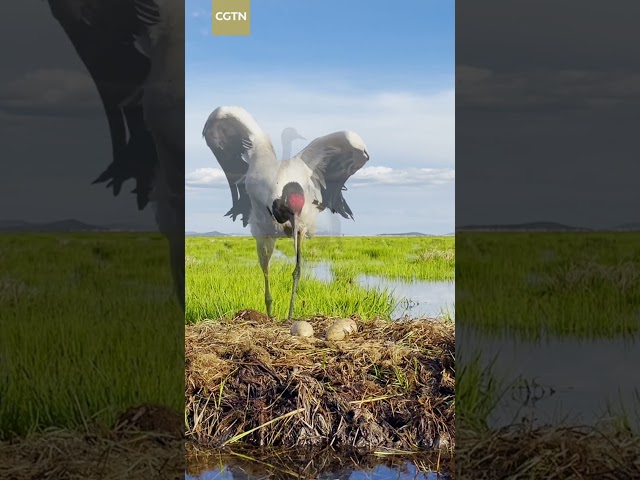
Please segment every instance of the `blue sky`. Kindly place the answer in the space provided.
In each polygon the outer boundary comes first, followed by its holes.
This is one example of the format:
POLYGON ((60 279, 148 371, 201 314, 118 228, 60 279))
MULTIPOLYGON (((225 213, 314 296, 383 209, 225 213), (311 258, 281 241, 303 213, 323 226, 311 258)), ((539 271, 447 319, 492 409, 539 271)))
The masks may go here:
MULTIPOLYGON (((208 114, 220 105, 240 105, 247 109, 271 137, 277 152, 281 152, 280 133, 284 127, 293 126, 309 140, 336 130, 352 130, 362 135, 372 160, 348 182, 345 196, 354 213, 355 221, 331 219, 331 214, 321 214, 319 230, 339 225, 340 233, 362 235, 386 232, 419 231, 430 233, 448 233, 454 231, 455 125, 454 66, 455 59, 454 2, 439 0, 403 2, 252 0, 250 37, 220 37, 211 35, 211 0, 186 0, 186 160, 187 194, 186 229, 190 231, 217 230, 230 233, 249 233, 240 224, 222 216, 232 205, 228 189, 217 162, 200 135, 208 114)), ((305 141, 294 144, 294 154, 306 146, 305 141)))

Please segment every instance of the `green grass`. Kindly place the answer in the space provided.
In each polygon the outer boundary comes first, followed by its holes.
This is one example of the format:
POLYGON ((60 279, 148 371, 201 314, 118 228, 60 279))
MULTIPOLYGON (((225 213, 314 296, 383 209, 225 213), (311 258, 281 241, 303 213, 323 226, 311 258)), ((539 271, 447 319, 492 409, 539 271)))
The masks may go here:
POLYGON ((167 243, 158 235, 145 233, 81 234, 25 234, 0 235, 0 437, 5 438, 49 427, 76 428, 91 420, 109 425, 119 413, 134 404, 155 403, 181 409, 184 395, 182 382, 174 381, 184 374, 183 319, 173 293, 170 273, 167 267, 167 243))
POLYGON ((465 327, 475 327, 489 334, 515 334, 527 339, 536 340, 548 335, 564 335, 594 338, 634 335, 640 327, 640 233, 468 233, 457 234, 460 260, 456 269, 457 320, 465 327))
POLYGON ((460 425, 475 432, 480 432, 489 430, 489 416, 507 390, 507 386, 493 375, 493 363, 484 366, 479 357, 465 361, 459 361, 456 376, 456 410, 456 416, 460 425))
MULTIPOLYGON (((360 274, 376 275, 399 280, 453 280, 455 266, 454 237, 317 237, 306 241, 303 246, 303 267, 295 313, 296 317, 305 317, 313 315, 342 315, 360 314, 364 319, 376 316, 389 317, 396 305, 390 291, 364 289, 357 284, 356 279, 360 274), (311 277, 309 266, 320 262, 330 262, 334 282, 326 283, 311 277)), ((248 237, 187 237, 186 242, 186 322, 191 323, 207 318, 213 319, 227 317, 244 307, 264 311, 264 280, 258 262, 254 238, 248 237)), ((293 258, 293 245, 291 239, 279 239, 275 248, 281 255, 274 253, 270 266, 270 279, 274 315, 279 318, 286 318, 291 291, 293 264, 284 257, 293 258)))

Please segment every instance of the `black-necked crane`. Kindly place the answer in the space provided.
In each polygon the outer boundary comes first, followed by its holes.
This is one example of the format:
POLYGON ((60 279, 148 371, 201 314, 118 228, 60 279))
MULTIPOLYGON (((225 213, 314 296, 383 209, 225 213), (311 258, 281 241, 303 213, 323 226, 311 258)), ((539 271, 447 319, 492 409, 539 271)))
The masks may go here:
POLYGON ((184 18, 184 3, 170 0, 47 0, 53 15, 63 28, 95 83, 104 107, 110 131, 113 154, 112 163, 93 183, 106 183, 117 197, 124 182, 133 178, 136 182, 135 192, 139 211, 150 203, 155 207, 156 223, 169 242, 172 273, 175 291, 184 310, 184 18))
POLYGON ((256 243, 259 262, 264 275, 265 293, 265 304, 268 316, 272 317, 272 299, 269 286, 269 264, 277 238, 286 236, 293 239, 296 261, 288 318, 292 318, 300 275, 302 242, 304 238, 314 236, 317 214, 327 208, 332 212, 353 219, 353 213, 342 195, 346 181, 370 159, 366 146, 360 136, 350 131, 340 131, 317 138, 295 156, 278 160, 269 137, 247 111, 240 107, 219 107, 211 113, 204 126, 203 136, 226 175, 232 195, 232 207, 226 215, 235 220, 239 215, 245 227, 249 224, 256 243))

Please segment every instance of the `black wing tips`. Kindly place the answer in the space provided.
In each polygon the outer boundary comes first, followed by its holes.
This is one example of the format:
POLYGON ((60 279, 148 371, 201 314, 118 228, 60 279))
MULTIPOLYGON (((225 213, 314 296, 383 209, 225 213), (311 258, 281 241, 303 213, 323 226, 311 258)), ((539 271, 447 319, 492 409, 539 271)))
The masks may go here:
POLYGON ((143 119, 144 115, 138 98, 150 67, 149 60, 134 48, 134 38, 144 27, 159 23, 160 11, 154 0, 117 1, 107 2, 89 2, 89 19, 83 18, 74 7, 74 2, 59 0, 48 0, 52 15, 60 24, 89 73, 100 96, 109 124, 113 152, 111 164, 90 184, 106 183, 106 188, 111 188, 114 197, 119 195, 125 182, 133 178, 137 184, 131 193, 135 194, 138 209, 143 210, 149 203, 154 181, 157 158, 155 143, 143 119), (128 129, 131 137, 125 141, 125 133, 128 129))
POLYGON ((142 131, 135 134, 126 145, 120 154, 115 154, 112 162, 91 184, 107 183, 106 188, 112 188, 113 196, 118 196, 124 183, 130 179, 135 179, 136 187, 130 192, 136 195, 137 208, 142 211, 148 204, 150 200, 150 195, 153 188, 157 155, 154 141, 149 131, 142 131))
POLYGON ((337 213, 346 219, 354 220, 353 212, 347 203, 342 193, 342 189, 341 189, 334 192, 330 197, 330 209, 333 214, 337 213))
POLYGON ((345 185, 349 178, 364 166, 369 159, 368 153, 364 150, 362 159, 355 157, 353 153, 349 156, 334 156, 328 163, 325 170, 325 177, 326 187, 321 187, 322 203, 318 207, 321 211, 328 207, 331 212, 340 214, 343 218, 354 220, 353 212, 347 203, 342 193, 347 190, 345 185))
POLYGON ((347 219, 354 220, 353 212, 342 195, 342 190, 346 191, 346 187, 342 186, 342 188, 328 193, 329 189, 322 188, 321 193, 323 199, 327 199, 325 204, 324 200, 322 203, 315 201, 313 203, 321 213, 327 208, 334 214, 338 214, 347 219))
POLYGON ((232 208, 223 216, 230 217, 234 223, 239 215, 244 228, 248 225, 252 206, 243 178, 248 170, 248 164, 241 158, 245 151, 253 147, 251 139, 237 137, 230 139, 223 145, 219 145, 214 136, 216 123, 226 116, 226 107, 218 107, 208 117, 202 131, 202 135, 224 173, 230 188, 232 200, 232 208))
POLYGON ((233 206, 224 216, 229 217, 235 222, 237 217, 241 215, 241 220, 244 228, 248 225, 251 209, 251 202, 244 185, 241 183, 236 185, 230 185, 233 206))

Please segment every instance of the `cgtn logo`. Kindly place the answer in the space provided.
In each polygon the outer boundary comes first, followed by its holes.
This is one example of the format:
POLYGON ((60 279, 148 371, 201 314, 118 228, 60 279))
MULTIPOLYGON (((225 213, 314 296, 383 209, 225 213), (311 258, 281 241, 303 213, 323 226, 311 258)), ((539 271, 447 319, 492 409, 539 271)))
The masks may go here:
POLYGON ((212 0, 212 35, 250 35, 250 0, 212 0))
POLYGON ((249 18, 247 12, 237 12, 215 12, 215 19, 219 21, 245 21, 249 18))

